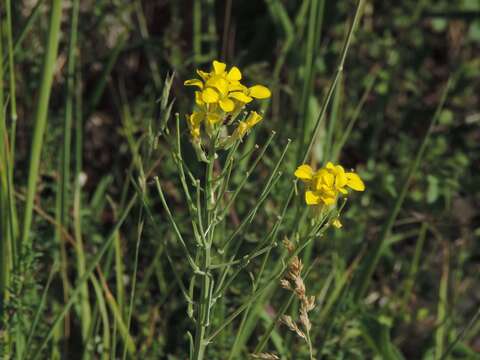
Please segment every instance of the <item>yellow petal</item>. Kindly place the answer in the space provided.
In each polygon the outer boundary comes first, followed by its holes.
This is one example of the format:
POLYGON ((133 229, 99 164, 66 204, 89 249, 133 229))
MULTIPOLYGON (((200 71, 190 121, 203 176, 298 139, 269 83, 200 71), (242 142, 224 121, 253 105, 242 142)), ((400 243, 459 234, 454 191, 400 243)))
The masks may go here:
POLYGON ((332 225, 337 228, 342 228, 343 225, 342 224, 340 220, 338 219, 340 218, 337 218, 333 220, 332 225))
POLYGON ((196 71, 199 76, 205 81, 207 81, 209 79, 210 75, 210 73, 205 72, 201 70, 198 70, 196 71))
POLYGON ((296 170, 294 174, 295 176, 296 177, 302 180, 312 180, 313 176, 313 170, 309 165, 303 164, 304 165, 300 165, 296 170))
POLYGON ((202 98, 202 92, 200 91, 196 91, 195 94, 195 101, 197 105, 203 105, 204 103, 203 99, 202 98))
POLYGON ((328 188, 333 188, 335 179, 334 175, 327 170, 323 168, 317 172, 316 179, 316 188, 319 189, 324 186, 328 188))
POLYGON ((256 124, 262 120, 262 116, 257 113, 258 112, 252 111, 251 111, 247 119, 246 120, 247 125, 251 128, 252 127, 256 124))
POLYGON ((215 60, 213 62, 213 66, 215 74, 220 75, 224 73, 226 68, 226 64, 215 60))
POLYGON ((199 126, 204 117, 204 114, 199 112, 193 112, 189 118, 189 125, 193 127, 199 126))
POLYGON ((305 201, 307 205, 317 205, 321 203, 321 197, 317 194, 312 191, 306 191, 305 194, 305 201))
POLYGON ((219 91, 223 96, 227 96, 229 89, 229 85, 228 81, 224 78, 219 76, 214 76, 207 81, 206 86, 212 87, 219 91))
POLYGON ((245 135, 248 130, 248 126, 245 122, 241 121, 240 121, 238 125, 233 134, 233 137, 236 139, 241 139, 245 135))
POLYGON ((237 67, 233 66, 230 70, 227 75, 227 79, 230 81, 237 81, 241 80, 242 76, 242 75, 240 71, 237 67))
POLYGON ((265 99, 270 97, 271 96, 271 92, 270 91, 267 87, 260 85, 256 85, 249 88, 249 95, 253 97, 254 98, 261 99, 265 99))
POLYGON ((220 115, 213 113, 207 113, 206 120, 207 118, 207 122, 211 125, 214 125, 219 122, 221 121, 221 119, 220 115))
POLYGON ((227 98, 220 100, 219 102, 221 109, 225 112, 230 112, 234 110, 235 105, 233 101, 227 98))
POLYGON ((363 191, 365 190, 365 186, 363 182, 359 176, 355 173, 346 173, 347 181, 347 186, 356 191, 363 191))
POLYGON ((327 169, 331 170, 335 169, 335 167, 333 163, 332 162, 328 162, 325 167, 327 169))
POLYGON ((214 103, 219 101, 219 96, 217 92, 214 89, 210 88, 206 88, 202 93, 202 100, 206 103, 214 103))
POLYGON ((247 88, 238 81, 230 81, 229 87, 229 91, 234 91, 247 92, 248 90, 248 88, 247 88))
POLYGON ((325 205, 332 205, 336 202, 336 198, 331 196, 322 196, 322 199, 321 199, 325 205))
POLYGON ((190 130, 190 134, 192 138, 197 139, 200 137, 200 127, 194 127, 196 128, 191 128, 190 130))
MULTIPOLYGON (((254 99, 242 92, 236 91, 234 92, 230 92, 228 96, 231 98, 235 99, 243 103, 248 103, 252 101, 254 99)), ((231 91, 231 88, 230 89, 231 91)))
POLYGON ((189 79, 191 80, 186 80, 184 83, 185 86, 196 86, 200 88, 201 89, 203 89, 203 82, 201 80, 197 79, 189 79))
MULTIPOLYGON (((343 188, 347 183, 348 180, 344 171, 342 167, 341 170, 340 170, 336 172, 335 181, 335 185, 337 189, 343 188)), ((338 170, 338 168, 335 169, 338 170)))

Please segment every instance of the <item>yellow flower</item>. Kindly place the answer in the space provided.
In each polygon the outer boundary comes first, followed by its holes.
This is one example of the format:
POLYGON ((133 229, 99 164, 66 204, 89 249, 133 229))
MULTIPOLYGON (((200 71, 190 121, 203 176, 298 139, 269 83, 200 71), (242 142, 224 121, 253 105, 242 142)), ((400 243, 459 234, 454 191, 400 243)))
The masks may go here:
POLYGON ((255 98, 260 99, 265 99, 271 96, 270 90, 264 86, 260 85, 255 85, 249 88, 240 83, 242 76, 241 71, 234 65, 227 73, 226 68, 226 64, 215 60, 212 64, 213 70, 209 73, 198 70, 197 73, 202 79, 191 79, 184 82, 185 86, 197 86, 200 90, 196 92, 196 103, 201 106, 207 104, 218 104, 225 113, 233 112, 236 108, 241 107, 250 102, 255 98))
POLYGON ((218 143, 225 148, 232 145, 235 141, 243 138, 262 118, 259 114, 251 111, 245 121, 240 121, 232 135, 228 137, 227 127, 234 122, 244 107, 255 99, 265 99, 271 97, 271 92, 267 87, 260 85, 255 85, 248 87, 241 83, 243 77, 241 72, 235 65, 228 70, 226 64, 215 60, 212 64, 211 72, 197 70, 198 78, 186 80, 183 85, 195 87, 195 99, 196 109, 191 115, 187 116, 187 120, 192 140, 197 142, 202 146, 201 129, 205 130, 208 137, 212 138, 213 134, 219 134, 218 143))
POLYGON ((343 225, 338 217, 336 218, 332 221, 332 225, 336 228, 338 228, 338 229, 343 227, 343 225))
POLYGON ((339 165, 335 165, 328 161, 326 167, 335 177, 335 188, 344 194, 347 194, 346 186, 356 191, 365 191, 365 186, 363 182, 357 174, 352 172, 346 173, 343 167, 339 165))
POLYGON ((326 166, 315 172, 309 165, 304 164, 299 166, 293 174, 307 185, 305 193, 305 201, 307 205, 312 205, 327 206, 335 204, 338 194, 347 195, 348 191, 346 187, 356 191, 364 191, 365 187, 364 183, 356 173, 350 172, 346 172, 342 166, 332 164, 330 161, 326 166))
POLYGON ((244 135, 252 129, 256 124, 262 120, 262 116, 260 115, 256 112, 255 111, 251 111, 249 115, 245 121, 240 121, 232 136, 235 140, 237 140, 242 139, 244 135))
POLYGON ((191 137, 194 141, 199 140, 200 136, 200 126, 202 119, 201 115, 197 112, 193 112, 191 115, 187 116, 187 122, 190 132, 191 137))

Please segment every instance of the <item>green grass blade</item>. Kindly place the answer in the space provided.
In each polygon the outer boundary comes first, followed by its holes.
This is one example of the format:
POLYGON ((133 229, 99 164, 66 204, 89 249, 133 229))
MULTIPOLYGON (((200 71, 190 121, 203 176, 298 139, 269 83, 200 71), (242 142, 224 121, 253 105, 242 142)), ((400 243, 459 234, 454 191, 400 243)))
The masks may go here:
POLYGON ((123 49, 125 45, 126 39, 126 33, 123 33, 119 38, 117 44, 112 50, 110 54, 103 70, 98 80, 90 98, 86 106, 86 111, 89 115, 96 107, 101 99, 107 84, 107 82, 113 68, 117 61, 119 56, 123 49))
POLYGON ((62 320, 76 300, 76 296, 80 294, 83 284, 87 282, 90 276, 98 265, 113 241, 115 232, 118 231, 126 219, 137 200, 137 195, 134 195, 125 208, 121 216, 97 253, 88 266, 83 277, 78 280, 76 286, 72 291, 68 302, 64 306, 51 325, 50 329, 40 343, 37 353, 33 356, 33 360, 37 359, 54 334, 55 328, 62 320))
POLYGON ((125 351, 129 350, 128 351, 130 355, 134 355, 136 350, 135 348, 135 344, 129 332, 128 328, 122 315, 119 307, 113 295, 109 289, 106 281, 103 276, 100 276, 100 281, 102 285, 106 302, 108 305, 118 327, 119 333, 122 340, 125 346, 125 351))
MULTIPOLYGON (((20 47, 35 21, 39 16, 41 14, 42 4, 45 0, 38 0, 38 1, 28 17, 19 34, 14 41, 13 52, 13 56, 19 51, 20 47)), ((3 56, 3 63, 5 67, 9 59, 9 55, 8 53, 3 56)))
MULTIPOLYGON (((8 142, 8 134, 6 128, 4 112, 3 108, 4 96, 3 71, 3 64, 0 64, 0 191, 0 212, 3 214, 7 212, 8 204, 8 200, 5 195, 7 192, 8 173, 6 169, 7 168, 8 156, 7 146, 8 142)), ((8 233, 8 218, 5 216, 0 216, 0 235, 2 239, 0 246, 0 258, 1 262, 0 271, 0 321, 3 325, 4 317, 4 304, 7 299, 7 290, 9 282, 10 264, 11 252, 8 245, 10 241, 8 233)), ((0 32, 0 54, 3 50, 3 38, 0 32)))
MULTIPOLYGON (((148 30, 146 17, 142 7, 141 1, 137 0, 135 3, 135 8, 138 20, 141 36, 145 40, 145 44, 149 42, 150 36, 148 30)), ((152 55, 150 50, 147 45, 145 47, 145 51, 155 87, 158 91, 161 87, 162 82, 160 72, 157 64, 154 57, 152 55)))
MULTIPOLYGON (((5 3, 7 23, 7 35, 8 57, 9 79, 9 96, 11 124, 11 133, 10 137, 11 141, 11 163, 14 164, 15 154, 16 128, 17 119, 16 92, 15 67, 13 41, 12 18, 12 11, 11 0, 6 0, 5 3)), ((13 166, 11 170, 13 171, 13 166)))
POLYGON ((103 331, 102 336, 102 360, 108 360, 110 357, 110 349, 112 345, 110 338, 110 322, 106 305, 102 290, 100 285, 98 281, 95 276, 91 276, 90 280, 93 286, 97 301, 98 307, 100 314, 102 322, 103 331))
POLYGON ((429 126, 415 157, 406 175, 400 192, 378 239, 373 248, 369 253, 361 269, 356 282, 356 287, 354 291, 354 297, 355 301, 359 301, 363 296, 368 288, 371 277, 381 257, 386 240, 389 236, 394 223, 399 213, 411 182, 415 173, 419 166, 425 152, 433 128, 436 123, 445 103, 446 99, 452 80, 450 77, 444 89, 434 115, 431 120, 429 126))
POLYGON ((44 307, 46 303, 48 292, 53 279, 58 270, 58 263, 54 263, 50 271, 49 278, 48 276, 47 282, 43 290, 41 299, 36 311, 29 333, 25 348, 27 350, 23 354, 22 360, 25 356, 25 355, 29 353, 31 344, 36 330, 40 320, 40 317, 43 311, 44 307))
POLYGON ((192 34, 193 38, 192 43, 193 41, 193 56, 195 64, 199 64, 201 62, 202 54, 202 0, 193 0, 193 30, 192 34))
POLYGON ((325 1, 323 0, 310 0, 310 6, 308 20, 306 44, 303 69, 304 73, 300 103, 299 118, 300 122, 299 131, 299 154, 301 154, 303 150, 307 135, 312 125, 308 123, 308 113, 309 101, 313 92, 313 82, 315 74, 314 60, 316 56, 317 45, 317 41, 320 37, 323 20, 323 12, 325 1))
MULTIPOLYGON (((142 240, 144 222, 142 208, 140 208, 138 223, 137 239, 136 244, 134 262, 134 266, 132 278, 132 286, 131 290, 129 307, 128 311, 126 329, 128 335, 129 333, 131 324, 131 320, 133 312, 135 298, 138 266, 141 238, 142 240)), ((124 349, 122 359, 125 360, 127 355, 128 344, 126 341, 124 344, 124 349)))
POLYGON ((408 276, 404 284, 403 289, 403 296, 402 300, 403 304, 403 308, 406 309, 412 294, 412 290, 414 286, 416 276, 419 268, 420 262, 421 257, 424 245, 428 228, 428 222, 423 222, 421 226, 420 230, 415 246, 415 250, 412 262, 410 268, 408 276))
MULTIPOLYGON (((450 353, 455 347, 467 334, 471 329, 475 327, 475 325, 479 323, 478 321, 480 318, 480 306, 469 322, 465 325, 454 339, 448 346, 444 353, 442 355, 440 359, 441 360, 446 360, 448 357, 450 353)), ((478 335, 478 330, 473 332, 474 336, 478 335)))
POLYGON ((299 159, 299 163, 305 163, 317 139, 326 115, 327 110, 335 90, 337 84, 343 71, 344 65, 348 51, 351 45, 355 31, 362 15, 365 2, 365 0, 359 0, 355 13, 353 22, 350 27, 339 59, 335 73, 331 82, 330 83, 327 93, 316 121, 308 144, 303 154, 299 159))
POLYGON ((51 92, 54 72, 58 49, 60 30, 62 4, 61 0, 53 0, 52 4, 46 50, 44 57, 41 82, 37 105, 34 117, 34 131, 29 165, 27 195, 23 221, 22 240, 22 244, 29 243, 30 232, 33 215, 33 206, 39 170, 40 160, 43 143, 43 139, 47 123, 47 119, 49 100, 51 92))
POLYGON ((447 246, 448 246, 443 239, 438 239, 442 241, 443 251, 442 268, 442 272, 440 280, 438 301, 437 306, 437 320, 436 318, 437 327, 435 333, 435 360, 440 359, 443 354, 447 331, 447 320, 449 303, 448 300, 448 290, 450 266, 449 252, 447 246))
POLYGON ((380 319, 368 314, 361 317, 361 324, 362 334, 367 343, 377 354, 381 359, 388 360, 403 360, 404 358, 400 352, 392 342, 390 338, 390 328, 380 319))

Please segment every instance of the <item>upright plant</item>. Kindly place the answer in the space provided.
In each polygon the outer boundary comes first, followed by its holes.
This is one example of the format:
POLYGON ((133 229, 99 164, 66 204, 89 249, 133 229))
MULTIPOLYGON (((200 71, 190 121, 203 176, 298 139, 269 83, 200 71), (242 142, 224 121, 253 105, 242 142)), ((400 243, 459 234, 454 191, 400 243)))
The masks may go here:
MULTIPOLYGON (((205 172, 203 178, 196 178, 182 157, 179 118, 177 117, 176 145, 173 152, 191 221, 191 239, 182 234, 169 205, 160 181, 155 179, 158 194, 191 269, 191 276, 188 285, 183 285, 181 278, 176 278, 189 306, 189 315, 195 325, 194 335, 190 335, 190 358, 197 360, 205 359, 207 346, 241 313, 247 314, 250 307, 273 284, 280 284, 280 278, 293 259, 299 263, 298 254, 331 225, 340 226, 339 211, 336 207, 338 196, 348 194, 347 188, 359 191, 364 191, 364 184, 357 174, 345 171, 343 167, 329 163, 323 168, 315 172, 306 164, 299 166, 294 175, 308 185, 305 194, 306 205, 313 205, 312 218, 306 232, 296 227, 289 236, 296 237, 296 246, 282 255, 280 266, 268 269, 285 214, 263 236, 246 255, 240 255, 241 246, 245 239, 244 233, 255 220, 255 216, 282 176, 279 170, 289 147, 289 141, 277 159, 272 171, 258 194, 258 201, 241 222, 230 231, 228 216, 235 209, 236 199, 247 184, 253 171, 263 158, 275 135, 270 136, 253 160, 255 151, 246 154, 252 163, 237 185, 233 183, 237 162, 242 159, 238 154, 243 139, 262 119, 262 115, 249 108, 254 99, 268 99, 271 91, 263 85, 244 86, 241 71, 235 66, 227 70, 227 64, 214 60, 211 72, 196 71, 200 78, 185 81, 185 85, 195 87, 195 110, 186 117, 190 140, 200 161, 204 164, 205 172), (222 322, 218 322, 214 315, 241 271, 253 260, 259 258, 262 264, 253 279, 251 295, 246 298, 235 311, 222 322), (212 325, 217 325, 217 329, 212 330, 212 325)), ((302 297, 305 306, 303 316, 314 307, 311 298, 302 297)), ((301 263, 295 278, 300 279, 302 272, 301 263)), ((311 357, 313 351, 309 340, 311 357)))

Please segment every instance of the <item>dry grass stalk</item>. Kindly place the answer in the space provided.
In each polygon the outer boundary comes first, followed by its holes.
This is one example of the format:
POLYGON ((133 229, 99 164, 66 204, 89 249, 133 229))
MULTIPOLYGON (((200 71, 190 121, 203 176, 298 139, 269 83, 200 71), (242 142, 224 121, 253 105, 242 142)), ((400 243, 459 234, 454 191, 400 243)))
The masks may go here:
MULTIPOLYGON (((310 337, 311 323, 308 313, 314 309, 315 305, 315 296, 306 296, 306 287, 302 275, 303 264, 298 256, 294 256, 290 263, 285 277, 280 280, 281 287, 289 291, 293 292, 299 301, 300 305, 298 325, 290 316, 286 315, 282 316, 281 320, 288 328, 306 341, 309 349, 311 359, 313 359, 313 351, 310 337)), ((288 239, 284 239, 283 244, 290 254, 293 254, 295 247, 288 239)))
POLYGON ((272 353, 258 353, 256 354, 251 354, 251 356, 253 359, 270 360, 279 360, 280 358, 276 355, 272 353))

